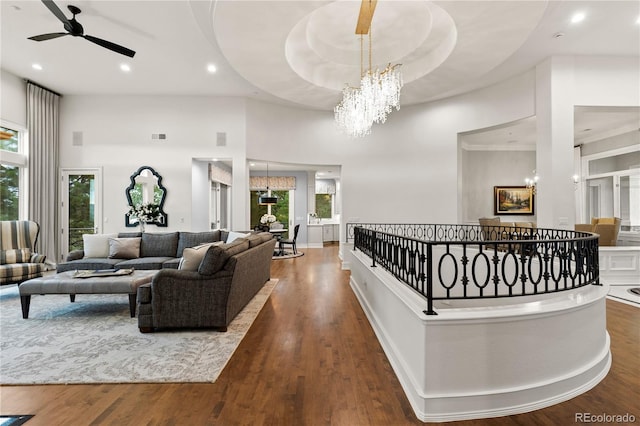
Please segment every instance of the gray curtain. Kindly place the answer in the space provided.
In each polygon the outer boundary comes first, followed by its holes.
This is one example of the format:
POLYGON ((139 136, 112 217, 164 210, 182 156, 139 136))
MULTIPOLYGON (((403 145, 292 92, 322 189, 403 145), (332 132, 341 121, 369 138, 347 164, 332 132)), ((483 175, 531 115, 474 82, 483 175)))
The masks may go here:
POLYGON ((40 233, 37 245, 37 251, 47 256, 47 260, 51 262, 58 262, 59 211, 58 204, 59 128, 59 95, 27 81, 27 126, 29 142, 28 167, 29 191, 29 200, 28 207, 29 219, 37 222, 40 226, 40 233))

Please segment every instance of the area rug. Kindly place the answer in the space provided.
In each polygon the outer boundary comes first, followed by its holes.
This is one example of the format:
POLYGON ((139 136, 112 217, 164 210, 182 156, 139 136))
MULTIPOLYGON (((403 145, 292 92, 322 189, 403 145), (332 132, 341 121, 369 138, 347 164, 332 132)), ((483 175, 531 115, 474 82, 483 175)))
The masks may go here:
POLYGON ((22 425, 35 416, 31 415, 0 415, 0 426, 17 426, 22 425))
POLYGON ((293 258, 300 257, 304 255, 304 253, 299 251, 298 252, 294 254, 293 252, 289 251, 284 251, 284 253, 282 254, 276 254, 271 258, 274 260, 290 259, 293 258))
POLYGON ((214 382, 230 358, 269 297, 278 280, 271 279, 229 325, 227 333, 209 330, 156 332, 143 334, 138 331, 137 318, 130 318, 127 295, 77 295, 75 303, 70 303, 68 295, 32 296, 29 319, 22 319, 18 287, 3 288, 0 294, 0 384, 53 384, 214 382))

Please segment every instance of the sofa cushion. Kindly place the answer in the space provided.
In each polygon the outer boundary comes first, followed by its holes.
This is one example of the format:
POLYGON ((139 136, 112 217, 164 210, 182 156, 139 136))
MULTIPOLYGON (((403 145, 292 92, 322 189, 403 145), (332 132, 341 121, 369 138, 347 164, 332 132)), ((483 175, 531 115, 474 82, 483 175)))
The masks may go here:
POLYGON ((245 238, 249 241, 250 247, 251 248, 252 248, 261 244, 273 238, 273 234, 272 234, 268 232, 261 232, 263 233, 259 233, 251 234, 245 238))
POLYGON ((223 244, 222 240, 217 242, 207 243, 203 244, 193 247, 186 247, 183 252, 183 255, 179 264, 178 269, 181 270, 197 271, 208 249, 213 245, 221 245, 223 244))
POLYGON ((106 258, 85 258, 73 261, 72 262, 58 263, 56 268, 58 273, 67 271, 72 270, 85 270, 108 269, 116 268, 114 267, 123 259, 111 259, 104 257, 106 258))
POLYGON ((176 257, 179 232, 173 232, 171 233, 164 233, 160 234, 148 233, 143 233, 141 238, 140 257, 176 257))
POLYGON ((238 238, 231 243, 222 245, 229 257, 233 256, 249 249, 250 245, 249 241, 245 238, 238 238))
POLYGON ((5 264, 0 266, 0 284, 3 284, 22 281, 42 276, 42 272, 46 270, 46 265, 43 263, 15 263, 13 264, 5 264))
POLYGON ((32 252, 30 248, 21 248, 23 249, 18 249, 0 250, 0 264, 13 264, 29 262, 32 256, 32 252))
POLYGON ((209 247, 200 265, 199 264, 198 272, 202 275, 212 275, 222 269, 229 257, 228 253, 226 251, 223 247, 223 245, 214 245, 209 247))
POLYGON ((140 257, 135 259, 123 260, 117 263, 116 267, 120 269, 128 268, 132 268, 136 270, 151 270, 162 269, 165 262, 173 258, 169 257, 140 257))
POLYGON ((220 230, 214 230, 216 231, 200 232, 180 232, 179 235, 177 253, 176 257, 183 257, 183 250, 188 247, 194 247, 206 243, 216 242, 221 240, 220 235, 220 230))
POLYGON ((237 239, 246 237, 251 234, 249 234, 236 232, 230 231, 228 234, 226 241, 227 244, 229 244, 236 240, 237 239))
POLYGON ((83 234, 83 243, 84 257, 91 258, 103 258, 108 257, 109 253, 109 238, 116 238, 117 234, 83 234))
POLYGON ((179 264, 181 260, 181 258, 172 258, 162 263, 162 269, 178 269, 179 264))
POLYGON ((109 238, 109 258, 116 259, 132 259, 140 257, 140 246, 141 238, 109 238))
POLYGON ((119 232, 117 238, 132 238, 141 237, 143 233, 139 232, 119 232))

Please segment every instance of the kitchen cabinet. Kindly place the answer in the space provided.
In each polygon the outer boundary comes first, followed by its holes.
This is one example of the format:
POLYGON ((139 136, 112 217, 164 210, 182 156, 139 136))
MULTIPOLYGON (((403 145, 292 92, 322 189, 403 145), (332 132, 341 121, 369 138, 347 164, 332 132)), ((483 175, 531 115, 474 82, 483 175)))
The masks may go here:
POLYGON ((323 231, 323 242, 330 242, 339 241, 339 224, 324 224, 322 225, 323 231))

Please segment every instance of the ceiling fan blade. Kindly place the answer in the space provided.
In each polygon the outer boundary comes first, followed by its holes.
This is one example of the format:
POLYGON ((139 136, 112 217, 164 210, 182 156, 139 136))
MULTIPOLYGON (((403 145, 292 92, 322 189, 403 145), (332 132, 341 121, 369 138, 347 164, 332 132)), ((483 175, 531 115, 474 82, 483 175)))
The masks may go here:
POLYGON ((134 51, 114 43, 93 36, 87 35, 82 36, 88 40, 94 43, 113 51, 129 57, 133 58, 136 52, 134 51))
POLYGON ((68 33, 58 32, 60 33, 53 33, 43 34, 35 36, 29 37, 28 39, 36 41, 43 41, 52 39, 68 35, 70 34, 68 33))
POLYGON ((69 20, 68 19, 64 14, 52 0, 42 0, 42 1, 47 8, 64 24, 69 24, 69 20))

